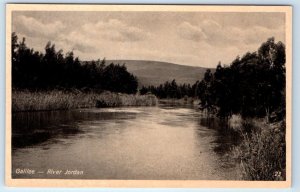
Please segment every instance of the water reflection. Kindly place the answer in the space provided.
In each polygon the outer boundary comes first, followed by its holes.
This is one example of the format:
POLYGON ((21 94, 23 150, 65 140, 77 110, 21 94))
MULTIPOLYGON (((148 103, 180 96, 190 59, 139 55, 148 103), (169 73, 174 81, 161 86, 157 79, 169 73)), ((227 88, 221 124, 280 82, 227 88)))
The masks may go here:
POLYGON ((62 112, 53 111, 49 112, 36 112, 14 113, 12 116, 12 147, 15 148, 25 147, 42 143, 54 137, 58 137, 60 135, 66 137, 69 135, 73 135, 81 132, 76 124, 72 123, 71 124, 72 120, 76 118, 73 113, 69 112, 62 112))
POLYGON ((199 124, 206 127, 210 129, 216 130, 215 138, 213 142, 214 143, 216 144, 214 148, 214 151, 220 155, 224 155, 228 153, 232 148, 233 147, 237 145, 241 142, 241 137, 240 133, 230 128, 228 124, 225 120, 221 120, 215 117, 210 117, 208 118, 202 118, 199 120, 199 124))
MULTIPOLYGON (((35 145, 40 144, 46 142, 51 139, 55 139, 51 142, 57 142, 61 138, 66 138, 73 137, 76 135, 84 133, 87 131, 84 127, 79 125, 85 124, 92 125, 98 122, 98 124, 106 120, 116 119, 116 123, 121 120, 135 118, 135 112, 129 112, 125 113, 120 111, 113 112, 109 111, 101 111, 101 112, 94 110, 72 110, 68 111, 52 111, 32 112, 28 112, 12 113, 12 148, 21 148, 35 145)), ((89 126, 90 129, 93 126, 89 126)))
POLYGON ((13 114, 12 128, 13 132, 13 145, 12 168, 13 178, 57 178, 80 179, 207 179, 223 180, 228 179, 237 179, 236 166, 225 153, 238 140, 216 119, 207 119, 203 117, 198 109, 192 105, 166 104, 161 103, 158 107, 132 107, 76 110, 72 111, 39 112, 35 113, 19 113, 13 114), (75 177, 61 175, 57 176, 44 174, 27 176, 15 174, 14 170, 18 168, 29 168, 43 171, 49 168, 62 169, 82 169, 86 174, 75 177))

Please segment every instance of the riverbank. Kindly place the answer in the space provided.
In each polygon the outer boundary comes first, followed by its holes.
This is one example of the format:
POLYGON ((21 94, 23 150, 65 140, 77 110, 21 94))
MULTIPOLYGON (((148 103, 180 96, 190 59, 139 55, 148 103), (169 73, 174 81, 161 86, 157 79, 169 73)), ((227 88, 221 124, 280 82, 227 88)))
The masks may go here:
POLYGON ((201 100, 190 97, 187 97, 185 98, 177 99, 173 98, 165 99, 159 99, 159 102, 165 104, 184 104, 199 105, 200 101, 201 100))
POLYGON ((82 108, 105 107, 137 106, 152 106, 157 105, 157 98, 153 95, 134 95, 118 93, 114 93, 106 91, 101 93, 91 92, 83 92, 78 90, 66 91, 57 90, 45 91, 12 90, 12 112, 31 111, 61 110, 73 109, 82 108))
POLYGON ((240 118, 235 117, 235 125, 234 129, 239 131, 241 135, 242 139, 241 143, 237 146, 233 148, 232 152, 233 157, 240 163, 243 174, 243 178, 246 180, 286 180, 286 152, 285 129, 285 125, 286 125, 284 120, 272 123, 268 123, 263 119, 254 119, 236 120, 240 118), (238 124, 240 124, 240 129, 238 128, 238 124))

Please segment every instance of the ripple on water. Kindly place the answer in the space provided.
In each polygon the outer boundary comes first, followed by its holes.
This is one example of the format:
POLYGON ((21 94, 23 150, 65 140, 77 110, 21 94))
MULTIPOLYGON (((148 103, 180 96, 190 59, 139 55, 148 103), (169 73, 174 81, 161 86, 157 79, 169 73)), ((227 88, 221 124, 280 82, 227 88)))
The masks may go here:
MULTIPOLYGON (((20 167, 25 167, 37 169, 52 168, 63 169, 80 168, 86 172, 79 178, 100 179, 223 179, 234 179, 234 164, 231 164, 230 157, 224 157, 214 151, 215 147, 220 144, 215 139, 220 139, 216 129, 208 127, 208 122, 200 120, 201 114, 193 108, 181 107, 134 107, 77 110, 66 113, 56 113, 51 116, 43 115, 39 117, 39 121, 46 122, 36 125, 41 130, 49 130, 49 126, 53 127, 43 142, 13 149, 13 168, 20 167)), ((18 120, 25 121, 26 117, 18 120)), ((21 126, 27 122, 20 122, 21 126)), ((47 178, 47 174, 41 177, 47 178)), ((12 176, 21 177, 16 175, 12 176)))

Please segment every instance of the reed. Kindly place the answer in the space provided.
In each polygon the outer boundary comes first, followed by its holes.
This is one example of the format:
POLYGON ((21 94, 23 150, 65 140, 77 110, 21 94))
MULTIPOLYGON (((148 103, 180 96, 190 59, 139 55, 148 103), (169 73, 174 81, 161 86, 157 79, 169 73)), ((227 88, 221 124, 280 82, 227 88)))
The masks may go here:
POLYGON ((96 97, 96 107, 112 107, 131 106, 153 106, 157 105, 158 101, 155 95, 131 95, 119 93, 104 92, 96 97))
POLYGON ((116 93, 108 92, 104 92, 100 93, 90 92, 86 93, 78 90, 66 91, 57 90, 45 91, 12 90, 12 112, 29 111, 61 110, 81 108, 106 107, 136 106, 153 106, 157 104, 157 98, 153 95, 132 95, 116 93))
POLYGON ((267 123, 263 123, 259 121, 253 121, 253 124, 248 121, 242 126, 246 126, 242 133, 243 140, 238 146, 233 149, 233 156, 239 160, 243 173, 244 180, 286 180, 286 167, 285 169, 286 161, 285 126, 285 122, 279 122, 271 124, 267 123), (251 127, 251 131, 249 130, 251 127))

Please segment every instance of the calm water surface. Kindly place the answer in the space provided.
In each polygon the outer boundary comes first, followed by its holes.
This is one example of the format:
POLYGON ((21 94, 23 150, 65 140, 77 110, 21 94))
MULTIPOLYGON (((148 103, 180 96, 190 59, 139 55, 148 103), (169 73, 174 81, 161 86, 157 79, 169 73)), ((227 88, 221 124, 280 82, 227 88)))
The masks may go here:
POLYGON ((156 107, 143 107, 92 109, 65 111, 14 113, 12 119, 13 135, 12 142, 12 168, 13 178, 59 178, 82 179, 211 179, 220 180, 239 179, 239 167, 227 153, 233 145, 238 142, 238 137, 230 132, 215 119, 208 119, 201 115, 201 112, 192 106, 174 106, 161 104, 156 107), (36 174, 17 174, 16 169, 30 169, 35 170, 36 174), (67 170, 74 170, 83 171, 83 174, 73 175, 64 175, 67 170), (62 170, 61 174, 57 175, 47 174, 48 169, 62 170))

